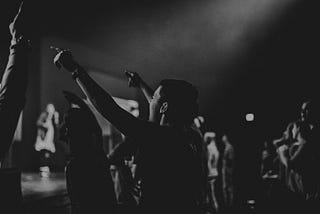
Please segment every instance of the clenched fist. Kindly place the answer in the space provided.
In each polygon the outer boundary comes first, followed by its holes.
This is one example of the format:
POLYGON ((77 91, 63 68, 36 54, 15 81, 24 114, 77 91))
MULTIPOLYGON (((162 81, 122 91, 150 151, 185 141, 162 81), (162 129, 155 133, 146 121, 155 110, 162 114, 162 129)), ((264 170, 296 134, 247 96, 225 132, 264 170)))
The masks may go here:
POLYGON ((138 73, 129 71, 128 72, 126 69, 125 74, 128 78, 128 83, 129 87, 140 87, 141 81, 142 81, 141 78, 138 73))
POLYGON ((60 69, 62 67, 63 67, 70 72, 71 72, 75 71, 78 67, 78 64, 74 59, 71 52, 67 50, 60 50, 60 48, 57 54, 54 58, 54 64, 60 69))

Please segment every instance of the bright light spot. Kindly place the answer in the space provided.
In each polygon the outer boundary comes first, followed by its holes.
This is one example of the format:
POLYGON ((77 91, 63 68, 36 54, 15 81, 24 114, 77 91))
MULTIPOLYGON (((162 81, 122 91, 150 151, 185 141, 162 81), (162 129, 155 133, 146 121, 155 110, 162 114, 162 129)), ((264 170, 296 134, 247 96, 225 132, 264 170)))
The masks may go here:
POLYGON ((246 121, 253 121, 254 119, 254 114, 253 113, 249 113, 247 114, 246 115, 246 121))

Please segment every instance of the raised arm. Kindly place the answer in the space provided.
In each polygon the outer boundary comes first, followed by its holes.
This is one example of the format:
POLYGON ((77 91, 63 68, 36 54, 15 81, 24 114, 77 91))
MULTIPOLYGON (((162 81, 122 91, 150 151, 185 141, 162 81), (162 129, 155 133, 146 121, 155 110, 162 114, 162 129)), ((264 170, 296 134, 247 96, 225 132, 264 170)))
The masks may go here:
POLYGON ((120 131, 127 136, 141 136, 146 130, 149 126, 147 124, 148 122, 140 120, 135 117, 131 114, 120 107, 113 99, 110 94, 100 87, 87 73, 73 58, 70 52, 65 50, 60 52, 55 56, 54 62, 58 67, 62 66, 63 67, 70 72, 71 72, 73 77, 81 89, 90 100, 97 110, 110 122, 120 131))
POLYGON ((20 113, 24 106, 25 102, 25 94, 27 86, 28 64, 28 53, 30 49, 29 43, 26 39, 23 34, 24 32, 23 27, 26 27, 25 23, 25 17, 22 17, 22 4, 21 4, 18 12, 11 24, 9 26, 10 32, 12 37, 10 49, 10 54, 8 58, 8 62, 4 73, 1 80, 0 95, 0 140, 1 138, 0 147, 0 161, 3 159, 11 144, 12 139, 16 128, 20 113))
POLYGON ((154 92, 148 85, 140 76, 138 73, 125 70, 125 74, 128 78, 128 83, 129 87, 135 87, 140 88, 143 93, 145 96, 149 104, 151 102, 154 92))

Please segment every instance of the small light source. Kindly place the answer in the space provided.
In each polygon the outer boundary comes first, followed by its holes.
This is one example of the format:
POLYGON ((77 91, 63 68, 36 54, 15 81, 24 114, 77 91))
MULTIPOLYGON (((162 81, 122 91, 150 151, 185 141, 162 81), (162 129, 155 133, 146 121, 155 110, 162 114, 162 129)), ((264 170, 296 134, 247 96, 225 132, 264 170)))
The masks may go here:
POLYGON ((252 113, 247 113, 246 116, 246 121, 253 121, 254 119, 254 114, 252 113))

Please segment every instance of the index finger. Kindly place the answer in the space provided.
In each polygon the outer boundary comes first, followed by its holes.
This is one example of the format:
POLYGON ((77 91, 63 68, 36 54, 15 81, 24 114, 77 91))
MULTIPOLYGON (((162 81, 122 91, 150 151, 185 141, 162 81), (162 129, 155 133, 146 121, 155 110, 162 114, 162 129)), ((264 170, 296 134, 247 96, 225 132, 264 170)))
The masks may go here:
POLYGON ((24 2, 22 1, 20 4, 18 11, 14 19, 14 21, 16 21, 21 13, 24 2))

